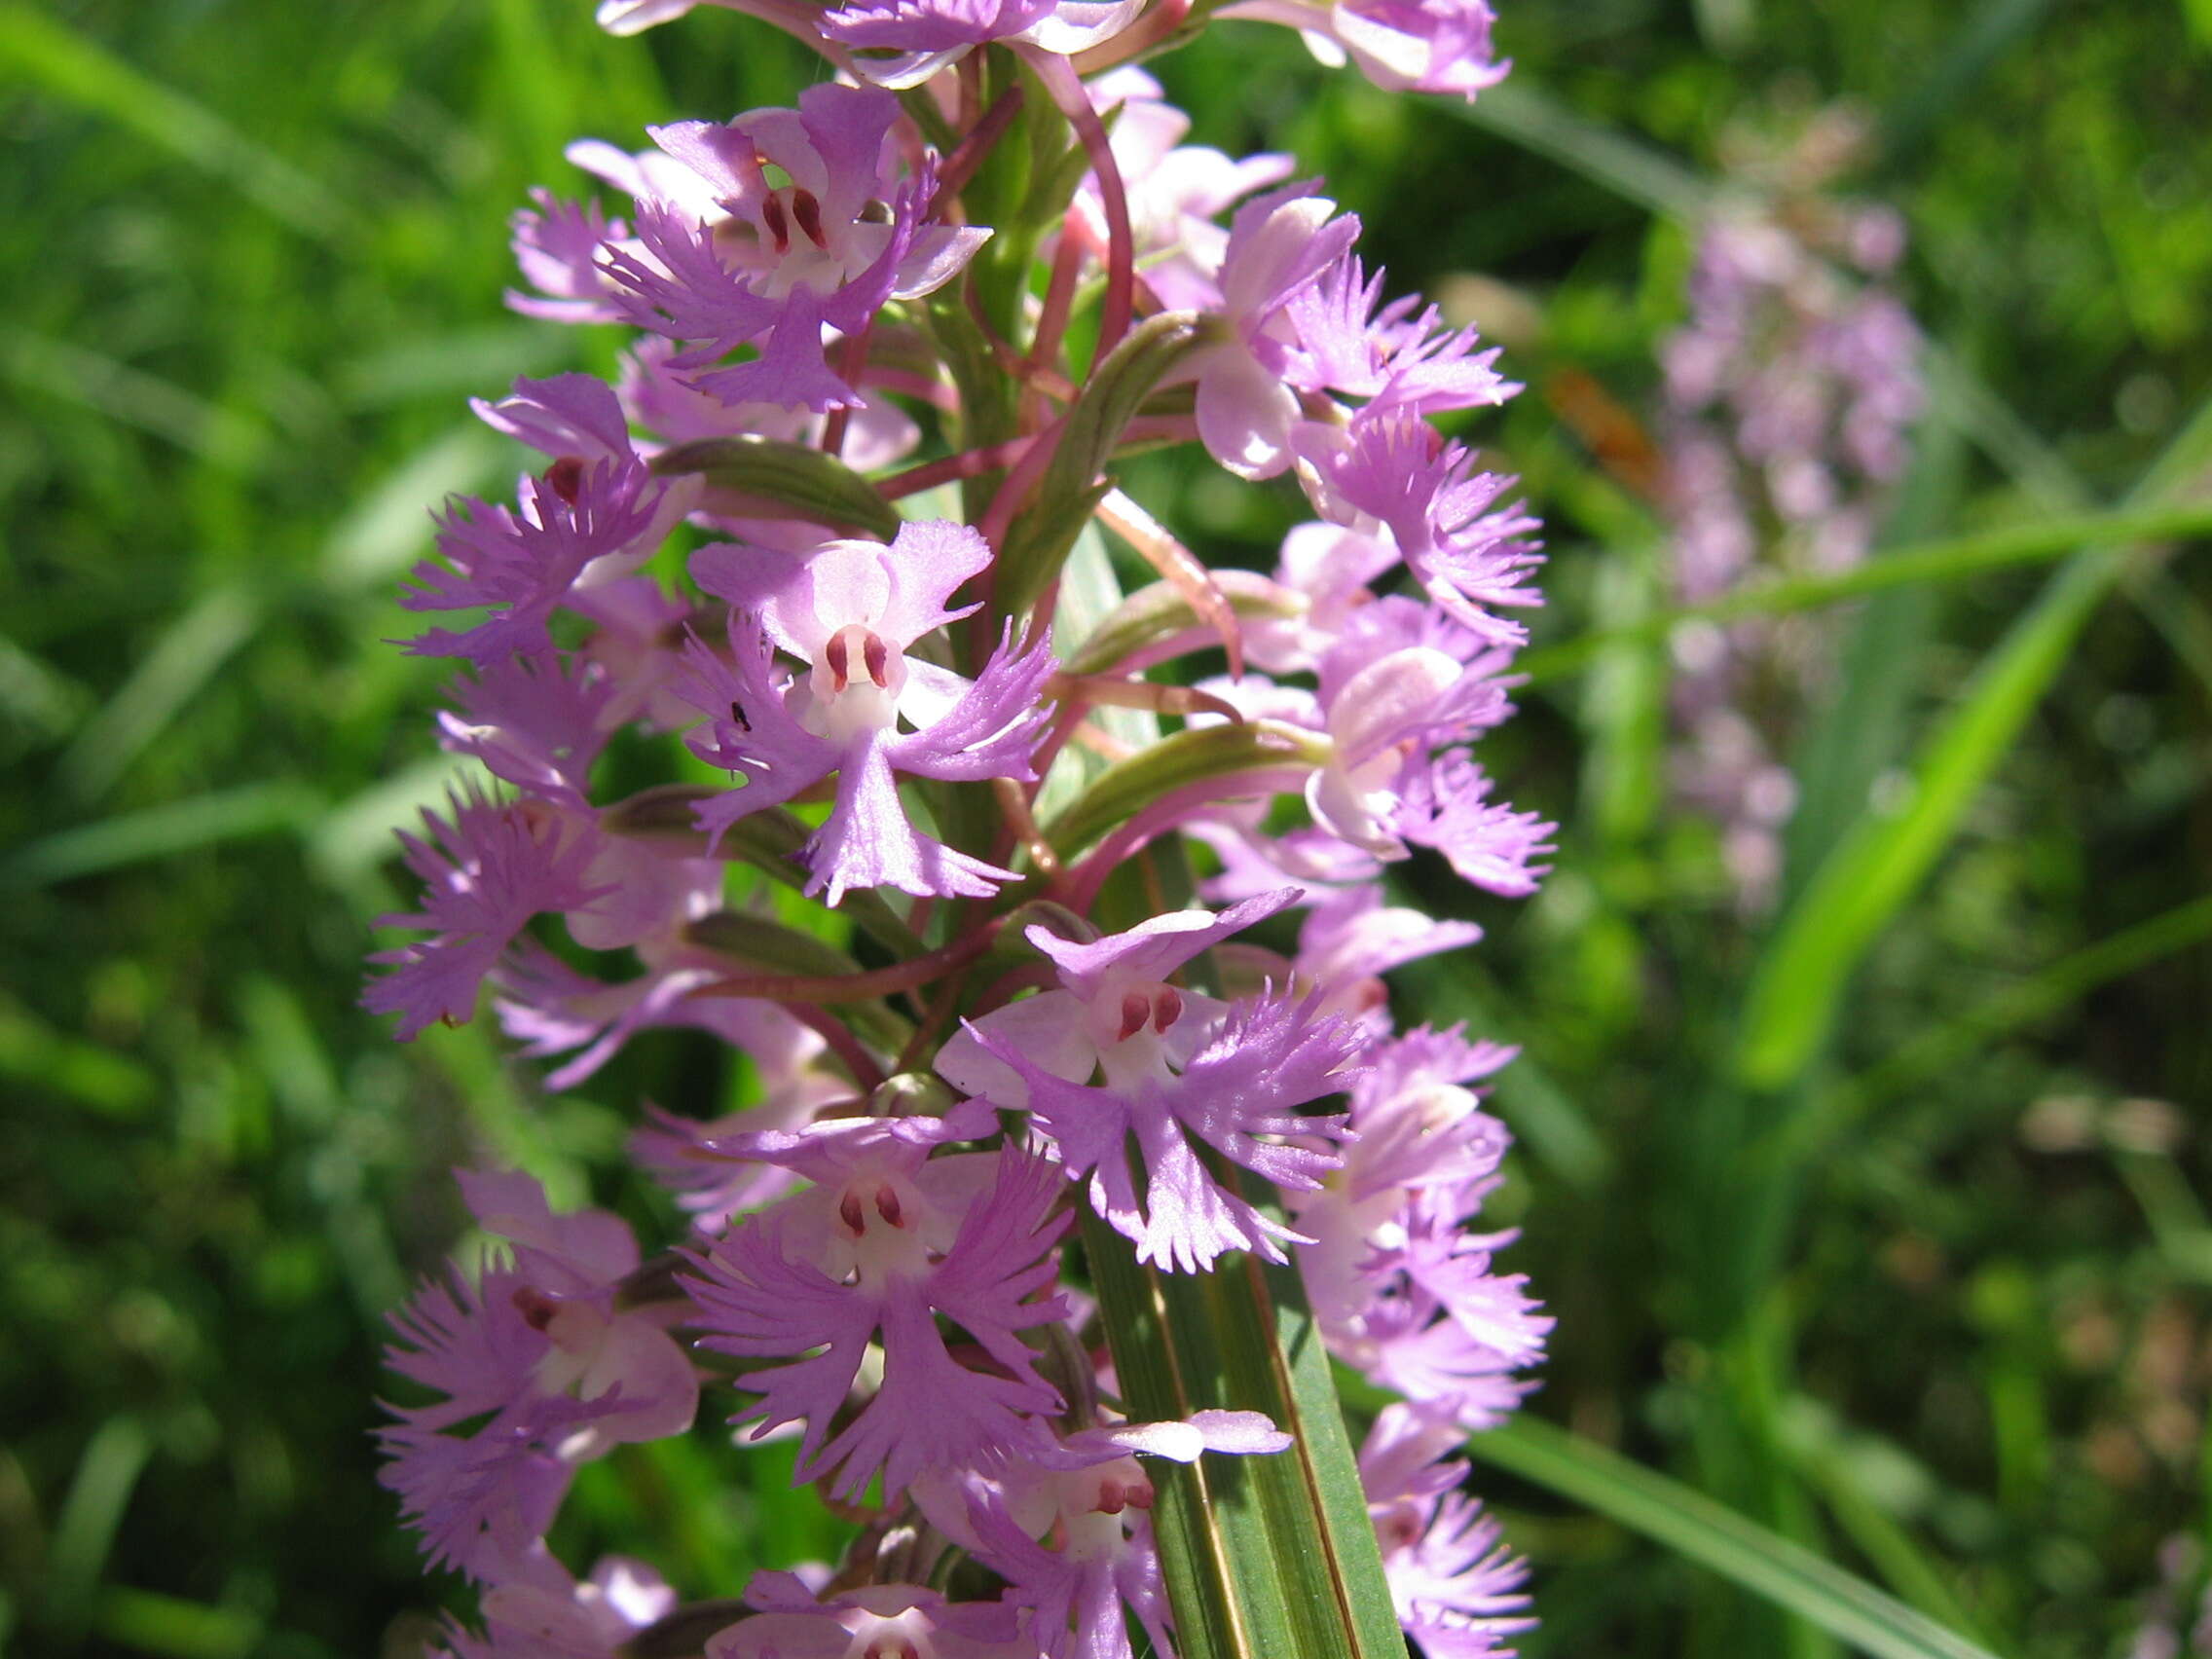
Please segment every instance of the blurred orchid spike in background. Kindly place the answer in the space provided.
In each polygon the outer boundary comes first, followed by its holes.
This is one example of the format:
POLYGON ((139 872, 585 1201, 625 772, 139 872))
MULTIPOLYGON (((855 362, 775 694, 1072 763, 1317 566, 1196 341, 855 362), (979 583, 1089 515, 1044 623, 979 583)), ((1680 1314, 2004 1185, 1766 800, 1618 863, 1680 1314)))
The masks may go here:
MULTIPOLYGON (((1925 406, 1920 331, 1890 283, 1904 251, 1903 220, 1890 207, 1830 195, 1831 177, 1864 142, 1858 123, 1843 110, 1819 115, 1788 145, 1737 135, 1739 191, 1717 206, 1700 233, 1688 288, 1689 319, 1664 346, 1666 506, 1673 525, 1672 580, 1680 603, 1708 602, 1775 574, 1836 574, 1866 559, 1909 459, 1909 432, 1925 406)), ((1677 635, 1673 702, 1681 744, 1675 757, 1676 788, 1683 802, 1717 822, 1740 910, 1753 917, 1771 907, 1782 870, 1782 833, 1797 803, 1787 756, 1810 705, 1834 679, 1833 617, 1805 616, 1698 624, 1677 635)))
MULTIPOLYGON (((470 1016, 489 983, 503 1026, 571 1087, 656 1026, 713 1032, 756 1068, 758 1103, 706 1122, 665 1101, 631 1144, 694 1224, 657 1265, 608 1212, 553 1213, 528 1175, 462 1172, 480 1225, 511 1245, 394 1313, 393 1369, 440 1398, 392 1408, 387 1473, 430 1559, 479 1583, 483 1631, 452 1629, 455 1655, 535 1652, 1051 1656, 1281 1654, 1246 1631, 1285 1615, 1267 1586, 1324 1539, 1335 1580, 1310 1653, 1382 1659, 1411 1632, 1431 1655, 1493 1653, 1529 1622, 1522 1568, 1461 1486, 1452 1437, 1512 1411, 1550 1326, 1477 1222, 1509 1139, 1477 1091, 1513 1051, 1456 1030, 1395 1033, 1379 973, 1480 936, 1383 900, 1383 870, 1429 847, 1469 882, 1516 898, 1541 878, 1552 826, 1493 799, 1478 743, 1505 719, 1539 547, 1512 483, 1429 424, 1513 395, 1479 338, 1361 263, 1360 225, 1282 158, 1182 148, 1186 121, 1125 57, 1187 26, 1172 1, 962 8, 903 1, 816 14, 741 6, 815 43, 839 73, 785 108, 650 128, 650 150, 579 142, 571 159, 628 197, 618 215, 543 191, 513 222, 525 314, 642 329, 619 379, 524 379, 477 414, 538 454, 513 505, 453 505, 404 603, 482 618, 410 646, 465 661, 440 737, 489 770, 406 853, 426 893, 364 995, 406 1037, 470 1016), (796 1475, 862 1527, 841 1559, 734 1584, 670 1584, 632 1562, 564 1563, 547 1540, 577 1468, 626 1443, 692 1432, 700 1399, 751 1438, 796 1431, 796 1475), (1114 482, 1118 456, 1161 441, 1196 444, 1238 480, 1296 479, 1318 518, 1291 532, 1274 575, 1211 571, 1114 482), (1290 1363, 1296 1329, 1395 1394, 1356 1462, 1327 1367, 1290 1363), (1263 1384, 1220 1368, 1187 1287, 1204 1275, 1279 1361, 1263 1384), (1063 596, 1111 578, 1083 533, 1093 512, 1156 568, 1157 585, 1080 608, 1063 596), (1265 1513, 1222 1507, 1196 1465, 1228 1456, 1276 1495, 1265 1513), (1297 951, 1252 982, 1235 957, 1304 909, 1297 951), (613 750, 660 757, 660 781, 608 797, 613 750)), ((1235 7, 1350 56, 1382 87, 1473 93, 1496 80, 1487 8, 1235 7)), ((683 10, 614 5, 602 18, 624 31, 683 10)))

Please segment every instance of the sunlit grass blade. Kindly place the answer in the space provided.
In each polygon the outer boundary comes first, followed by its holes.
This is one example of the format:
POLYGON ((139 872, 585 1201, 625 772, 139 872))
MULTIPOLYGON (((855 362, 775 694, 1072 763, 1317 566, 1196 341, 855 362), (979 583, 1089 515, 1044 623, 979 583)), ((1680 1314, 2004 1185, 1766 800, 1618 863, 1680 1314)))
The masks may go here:
POLYGON ((1452 107, 1467 122, 1536 153, 1657 214, 1687 222, 1701 217, 1710 205, 1713 188, 1695 172, 1660 149, 1591 121, 1574 110, 1517 81, 1488 90, 1470 104, 1452 107))
MULTIPOLYGON (((1864 953, 1946 848, 1965 811, 2066 662, 2074 643, 2123 571, 2124 560, 2091 547, 2070 559, 1979 667, 1957 707, 1930 738, 1913 769, 1909 798, 1891 816, 1870 809, 1843 836, 1786 916, 1757 966, 1748 994, 1735 1064, 1740 1081, 1755 1088, 1779 1088, 1801 1073, 1830 1029, 1844 988, 1864 953)), ((2161 456, 2124 504, 2121 515, 2148 510, 2194 474, 2212 448, 2212 404, 2206 404, 2161 456)))
POLYGON ((2193 901, 2067 956, 2029 977, 1994 993, 1960 1017, 1924 1029, 1875 1066, 1817 1096, 1801 1114, 1787 1122, 1751 1152, 1753 1159, 1794 1162, 1812 1157, 1875 1107, 1951 1070, 1989 1043, 2077 1003, 2091 990, 2159 959, 2212 938, 2212 896, 2193 901))
POLYGON ((60 761, 60 778, 78 800, 95 800, 126 774, 151 742, 249 639, 265 613, 260 601, 240 587, 226 587, 207 594, 169 626, 108 703, 83 726, 60 761))
POLYGON ((431 527, 430 508, 448 496, 485 488, 498 474, 500 461, 514 451, 473 420, 454 427, 407 458, 388 475, 361 491, 354 505, 335 524, 320 553, 320 575, 331 587, 347 592, 379 589, 429 549, 431 527))
POLYGON ((272 431, 257 420, 208 401, 198 392, 74 343, 19 331, 0 332, 0 373, 20 385, 77 403, 120 424, 139 428, 178 446, 217 470, 243 472, 272 448, 272 431))
POLYGON ((1957 708, 1926 746, 1912 770, 1908 797, 1893 817, 1869 811, 1847 831, 1783 922, 1757 969, 1747 996, 1736 1066, 1742 1081, 1756 1088, 1778 1088, 1797 1076, 1825 1038, 1845 985, 1861 959, 1945 849, 1965 810, 2014 739, 2117 577, 2117 561, 2093 555, 2068 565, 1979 668, 1957 708))
POLYGON ((1839 1529, 1898 1596, 1943 1626, 1994 1647, 1997 1640, 1972 1613, 1954 1587, 1955 1571, 1915 1536, 1900 1508, 1922 1511, 1932 1502, 1936 1484, 1932 1476, 1898 1446, 1842 1422, 1823 1405, 1803 1394, 1787 1402, 1781 1443, 1839 1529))
POLYGON ((154 80, 39 8, 0 3, 0 64, 45 92, 113 121, 141 137, 234 184, 244 196, 294 228, 317 238, 334 239, 348 223, 348 213, 329 189, 254 141, 199 102, 154 80))
POLYGON ((17 740, 37 744, 55 742, 72 730, 92 697, 86 686, 7 637, 0 634, 0 719, 14 727, 17 740))
POLYGON ((1660 611, 1631 626, 1581 634, 1572 640, 1530 650, 1516 662, 1516 671, 1536 682, 1576 672, 1615 644, 1663 639, 1677 627, 1698 621, 1718 623, 1799 612, 1914 584, 1960 580, 1995 570, 2054 560, 2081 549, 2099 562, 2117 559, 2125 548, 2144 542, 2212 535, 2212 503, 2190 502, 2126 511, 2041 520, 1898 548, 1849 570, 1822 575, 1788 578, 1738 589, 1714 600, 1660 611))
POLYGON ((135 1416, 111 1416, 92 1433, 82 1453, 56 1519, 42 1574, 46 1617, 64 1631, 79 1630, 89 1614, 91 1599, 101 1576, 131 1495, 153 1451, 152 1436, 135 1416))
POLYGON ((244 1609, 216 1605, 136 1588, 110 1586, 102 1592, 92 1621, 96 1635, 127 1649, 169 1659, 244 1659, 257 1649, 265 1634, 262 1620, 244 1609))
POLYGON ((1987 1650, 1858 1578, 1727 1507, 1596 1443, 1524 1415, 1504 1427, 1470 1439, 1467 1449, 1479 1459, 1597 1511, 1802 1618, 1874 1659, 1993 1659, 1987 1650))
POLYGON ((224 841, 304 829, 323 809, 319 795, 304 784, 289 780, 259 783, 195 796, 57 832, 33 843, 0 865, 0 889, 44 886, 134 864, 193 851, 224 841))
POLYGON ((141 1119, 158 1096, 157 1075, 130 1057, 57 1029, 11 997, 0 996, 0 1079, 17 1088, 46 1090, 114 1120, 141 1119))

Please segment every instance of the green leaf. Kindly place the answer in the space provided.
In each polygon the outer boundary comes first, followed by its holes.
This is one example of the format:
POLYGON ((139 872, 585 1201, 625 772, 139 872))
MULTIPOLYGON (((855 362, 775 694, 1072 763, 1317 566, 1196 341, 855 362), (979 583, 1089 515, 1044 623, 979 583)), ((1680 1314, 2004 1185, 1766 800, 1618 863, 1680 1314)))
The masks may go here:
POLYGON ((92 1623, 96 1634, 124 1647, 171 1659, 245 1659, 260 1643, 265 1633, 262 1620, 247 1610, 204 1604, 137 1588, 111 1586, 103 1590, 92 1623))
POLYGON ((1209 779, 1226 779, 1239 773, 1254 773, 1253 790, 1260 793, 1265 781, 1257 775, 1295 767, 1302 772, 1326 763, 1330 753, 1327 740, 1311 732, 1269 719, 1187 729, 1168 735, 1149 749, 1106 768, 1066 810, 1044 827, 1045 837, 1065 857, 1074 854, 1172 791, 1209 779))
POLYGON ((1191 1466, 1156 1462, 1154 1522, 1184 1659, 1402 1659, 1405 1651, 1328 1363, 1295 1268, 1272 1268, 1246 1253, 1230 1256, 1211 1273, 1165 1273, 1136 1262, 1129 1241, 1086 1210, 1083 1236, 1125 1403, 1134 1420, 1170 1420, 1206 1408, 1262 1411, 1295 1440, 1283 1454, 1250 1456, 1206 1456, 1191 1466))
POLYGON ((1018 613, 1032 605, 1055 576, 1103 492, 1100 481, 1123 431, 1157 384, 1204 340, 1207 324, 1194 313, 1168 312, 1151 317, 1128 333, 1096 369, 1066 418, 1066 424, 1032 499, 1018 506, 1000 554, 995 576, 997 605, 1010 613, 1018 613))
POLYGON ((79 1624, 88 1615, 91 1599, 103 1573, 131 1495, 153 1451, 152 1436, 136 1417, 119 1415, 107 1418, 85 1445, 57 1517, 41 1577, 50 1617, 65 1627, 79 1624))
POLYGON ((791 509, 811 520, 856 529, 884 540, 893 537, 903 522, 898 512, 862 475, 825 452, 800 444, 748 434, 697 440, 663 451, 652 462, 654 472, 664 475, 700 475, 710 487, 741 498, 733 512, 757 501, 791 509))
POLYGON ((81 801, 93 801, 122 778, 160 733, 250 638, 264 617, 265 603, 244 587, 226 587, 210 592, 169 625, 118 691, 82 728, 59 761, 64 786, 81 801))
POLYGON ((725 909, 699 916, 682 929, 685 940, 768 974, 820 977, 859 975, 862 967, 843 951, 816 937, 745 911, 725 909))
POLYGON ((1875 1659, 1994 1659, 1986 1650, 1820 1557, 1701 1493, 1587 1439, 1523 1415, 1501 1428, 1471 1438, 1467 1449, 1477 1458, 1606 1516, 1791 1612, 1875 1659))

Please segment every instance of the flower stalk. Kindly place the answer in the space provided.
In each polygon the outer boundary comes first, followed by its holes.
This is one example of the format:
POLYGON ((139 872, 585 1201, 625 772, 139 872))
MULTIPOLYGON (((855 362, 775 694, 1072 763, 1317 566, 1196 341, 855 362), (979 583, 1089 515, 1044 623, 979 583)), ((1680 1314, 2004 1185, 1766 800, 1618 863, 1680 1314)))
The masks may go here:
MULTIPOLYGON (((1495 1654, 1526 1621, 1521 1570, 1464 1493, 1453 1444, 1512 1409, 1549 1326, 1476 1222, 1509 1139, 1479 1094, 1510 1049, 1392 1021, 1382 974, 1477 935, 1385 901, 1385 867, 1425 846, 1493 893, 1533 889, 1551 826, 1493 801, 1474 747, 1502 719, 1537 551, 1510 486, 1429 423, 1512 394, 1477 340, 1359 265, 1359 227, 1282 158, 1203 151, 1133 57, 1204 22, 1179 0, 856 0, 830 10, 736 0, 841 71, 783 108, 647 129, 650 150, 581 141, 570 158, 629 202, 617 211, 542 193, 514 221, 524 314, 636 330, 617 378, 524 379, 481 416, 535 454, 508 503, 456 502, 404 602, 446 617, 409 646, 459 665, 439 740, 484 769, 403 851, 424 891, 363 994, 406 1038, 472 1016, 487 986, 504 1031, 566 1090, 660 1027, 701 1029, 750 1059, 757 1093, 734 1114, 646 1108, 629 1148, 689 1228, 649 1263, 614 1215, 555 1211, 525 1175, 466 1172, 463 1196, 499 1249, 396 1312, 390 1362, 415 1390, 382 1432, 391 1485, 431 1559, 480 1586, 481 1626, 448 1630, 453 1659, 542 1653, 1057 1659, 1189 1658, 1495 1654), (840 1562, 680 1592, 640 1562, 566 1563, 546 1540, 577 1466, 623 1444, 698 1432, 701 1401, 749 1437, 795 1435, 798 1476, 857 1530, 840 1562), (1129 449, 1189 441, 1251 486, 1303 492, 1312 511, 1269 572, 1213 570, 1114 476, 1129 449), (605 799, 600 759, 617 738, 726 779, 605 799), (1332 1363, 1405 1397, 1353 1435, 1335 1393, 1332 1363), (1130 547, 1159 578, 1125 598, 1112 587, 1098 533, 1130 547), (814 902, 823 936, 788 926, 782 888, 814 902), (858 959, 829 941, 833 911, 869 936, 858 959)), ((1338 43, 1383 86, 1469 94, 1495 79, 1485 6, 1273 5, 1237 10, 1338 43)), ((622 32, 672 18, 682 3, 608 0, 601 18, 622 32)))

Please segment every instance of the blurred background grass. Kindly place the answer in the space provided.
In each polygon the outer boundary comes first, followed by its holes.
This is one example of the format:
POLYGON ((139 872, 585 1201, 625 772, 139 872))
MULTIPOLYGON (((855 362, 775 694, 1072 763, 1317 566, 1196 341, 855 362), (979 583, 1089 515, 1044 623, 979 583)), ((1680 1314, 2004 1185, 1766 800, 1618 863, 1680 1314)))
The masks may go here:
MULTIPOLYGON (((503 219, 579 133, 638 144, 643 122, 785 101, 811 70, 781 35, 718 12, 623 43, 555 0, 75 0, 0 6, 1 248, 0 880, 0 1629, 18 1652, 313 1655, 410 1650, 435 1599, 372 1475, 379 1317, 458 1234, 446 1167, 487 1154, 645 1214, 613 1156, 639 1095, 690 1104, 731 1086, 709 1051, 670 1038, 554 1101, 475 1027, 400 1048, 352 1006, 371 916, 392 905, 387 830, 442 784, 424 720, 439 675, 380 642, 408 631, 391 598, 444 492, 498 487, 513 462, 463 407, 522 373, 605 365, 611 342, 508 317, 503 219)), ((1489 757, 1514 799, 1566 824, 1556 876, 1532 904, 1478 903, 1415 866, 1410 884, 1493 930, 1482 952, 1407 975, 1417 1008, 1527 1045, 1499 1098, 1525 1142, 1503 1207, 1528 1230, 1513 1255, 1561 1317, 1536 1413, 1682 1480, 2005 1655, 2134 1654, 2148 1617, 2187 1632, 2203 1575, 2212 1265, 2201 1114, 2211 1081, 2211 601, 2200 547, 2106 548, 2082 533, 2051 563, 1899 586, 1835 615, 1846 671, 1793 757, 1802 795, 1778 919, 1750 929, 1733 917, 1713 833, 1660 796, 1664 658, 1647 639, 1549 665, 1489 757)), ((1662 603, 1661 533, 1560 418, 1578 383, 1644 419, 1725 124, 1850 99, 1874 134, 1852 192, 1896 203, 1911 225, 1904 291, 1933 340, 1933 403, 1887 543, 1957 552, 1959 537, 2190 499, 2212 459, 2212 5, 2173 3, 1512 0, 1500 27, 1517 78, 1473 110, 1388 96, 1313 66, 1282 31, 1229 26, 1158 68, 1211 143, 1292 148, 1366 219, 1372 255, 1503 337, 1530 392, 1474 435, 1522 469, 1554 548, 1541 643, 1631 627, 1662 603)), ((1526 1477, 1485 1476, 1538 1572, 1541 1654, 1825 1653, 1829 1639, 1526 1477)), ((712 1446, 638 1449, 591 1469, 564 1525, 575 1549, 645 1540, 694 1593, 821 1550, 820 1524, 712 1446)), ((1295 499, 1163 463, 1137 493, 1226 556, 1263 558, 1295 499)))

